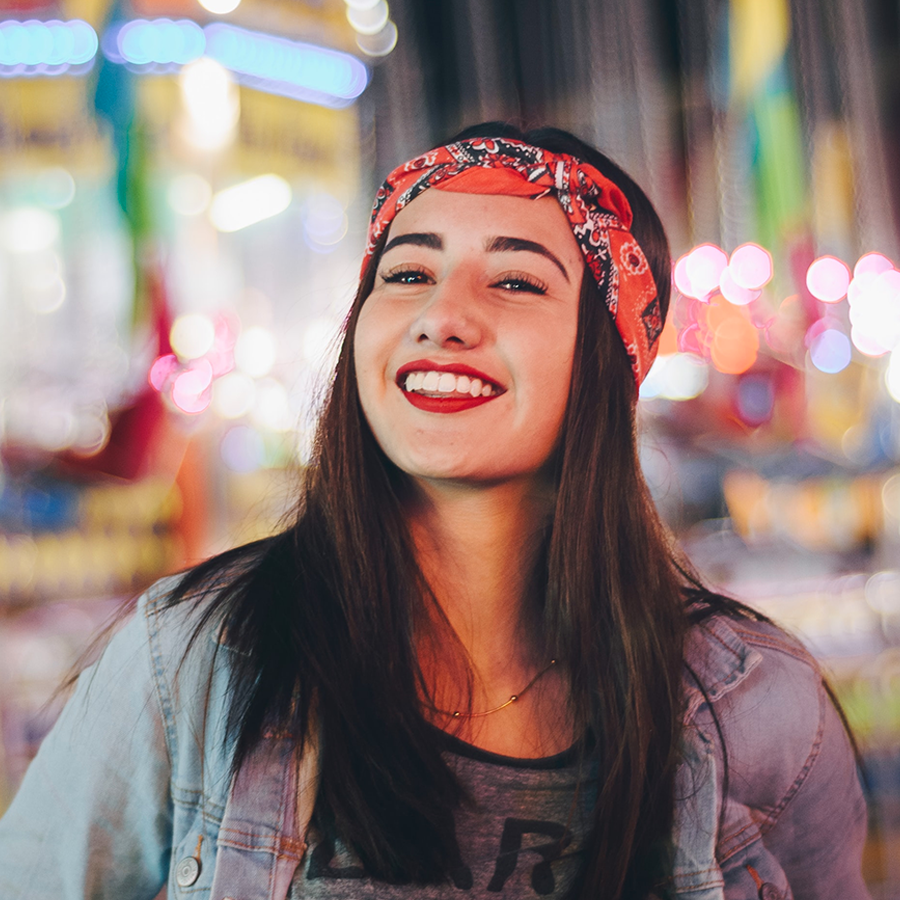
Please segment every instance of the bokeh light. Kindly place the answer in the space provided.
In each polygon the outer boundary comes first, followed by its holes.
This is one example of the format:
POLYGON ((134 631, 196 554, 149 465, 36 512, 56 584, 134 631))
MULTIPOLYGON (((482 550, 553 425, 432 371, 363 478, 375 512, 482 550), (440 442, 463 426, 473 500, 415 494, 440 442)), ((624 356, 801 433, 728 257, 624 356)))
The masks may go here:
POLYGON ((7 77, 13 76, 74 74, 73 67, 84 67, 94 59, 99 45, 97 34, 87 22, 77 19, 66 21, 56 20, 40 21, 31 19, 26 21, 8 20, 0 22, 0 76, 7 77))
POLYGON ((869 252, 860 257, 856 264, 853 271, 854 279, 862 275, 872 273, 870 274, 877 275, 894 268, 892 261, 887 257, 882 254, 875 252, 869 252))
POLYGON ((180 316, 174 320, 170 333, 170 343, 175 352, 183 359, 196 359, 205 355, 212 348, 215 337, 215 326, 208 316, 197 313, 192 313, 180 316))
POLYGON ((832 303, 838 302, 846 296, 850 284, 851 276, 849 267, 841 260, 833 256, 828 255, 817 258, 808 268, 806 278, 807 287, 812 295, 823 302, 832 303))
POLYGON ((214 60, 204 57, 183 67, 179 77, 183 107, 186 115, 181 130, 186 141, 198 149, 208 151, 220 150, 233 140, 240 112, 239 93, 232 77, 225 67, 214 60))
POLYGON ((148 380, 155 390, 162 393, 166 390, 175 374, 180 368, 178 359, 175 355, 170 353, 156 358, 150 368, 148 375, 148 380))
POLYGON ((41 171, 38 175, 36 181, 36 194, 39 203, 46 208, 56 210, 62 209, 70 205, 75 196, 76 188, 74 179, 69 171, 61 167, 51 167, 41 171))
POLYGON ((274 336, 270 331, 260 326, 254 326, 243 332, 237 339, 234 350, 235 363, 241 371, 253 378, 261 378, 268 374, 274 365, 276 357, 276 348, 274 336))
POLYGON ((843 332, 835 329, 828 328, 823 330, 812 338, 809 349, 810 360, 817 369, 825 373, 834 374, 840 372, 849 365, 852 354, 850 340, 843 332))
POLYGON ((895 402, 900 403, 900 354, 894 350, 891 354, 889 363, 885 373, 885 381, 888 392, 891 397, 895 402))
POLYGON ((728 303, 721 298, 716 298, 707 306, 706 321, 710 333, 709 348, 710 359, 717 370, 726 374, 740 374, 750 369, 756 360, 759 347, 759 336, 756 328, 746 315, 743 309, 728 303))
POLYGON ((371 57, 384 57, 391 53, 396 46, 398 39, 398 31, 394 21, 388 20, 382 30, 373 35, 363 34, 357 34, 356 44, 362 52, 371 57))
POLYGON ((172 386, 172 400, 181 411, 190 414, 197 414, 203 412, 209 405, 211 401, 211 388, 213 376, 212 368, 208 360, 201 358, 191 362, 187 369, 176 377, 172 386))
POLYGON ((249 412, 253 405, 256 392, 255 381, 242 372, 230 372, 215 381, 213 385, 212 404, 214 411, 223 418, 230 419, 240 418, 249 412))
POLYGON ((294 423, 294 417, 291 411, 287 391, 281 383, 270 377, 257 384, 255 399, 250 413, 252 421, 259 427, 273 432, 285 432, 290 430, 294 423))
POLYGON ((687 256, 685 263, 685 271, 695 297, 703 297, 715 291, 719 286, 721 275, 728 262, 727 255, 716 245, 707 243, 695 247, 687 256))
POLYGON ((688 274, 687 267, 688 253, 678 259, 675 264, 673 270, 673 280, 676 287, 680 293, 689 298, 695 298, 694 287, 688 274))
POLYGON ((219 15, 227 14, 235 10, 240 4, 242 0, 198 0, 201 6, 211 13, 219 15))
POLYGON ((292 197, 291 188, 287 181, 274 173, 257 177, 220 191, 212 200, 209 213, 210 219, 216 228, 223 232, 234 232, 279 214, 290 205, 292 197))
POLYGON ((167 192, 167 200, 171 208, 177 213, 186 217, 199 215, 207 209, 212 196, 212 190, 208 181, 197 173, 185 173, 176 177, 170 182, 167 192))
POLYGON ((735 249, 730 258, 728 266, 730 280, 736 285, 749 291, 755 291, 760 289, 773 278, 773 268, 771 254, 760 246, 754 243, 746 243, 735 249))
POLYGON ((849 316, 852 327, 851 337, 855 346, 864 354, 877 357, 895 348, 900 340, 900 272, 892 268, 876 274, 872 271, 864 272, 853 279, 848 294, 850 309, 849 316))
POLYGON ((723 270, 720 281, 720 290, 724 298, 734 305, 747 305, 757 299, 761 294, 761 290, 748 288, 740 284, 734 279, 730 265, 723 270))
POLYGON ((341 241, 348 231, 349 222, 343 206, 338 200, 329 194, 319 192, 309 198, 305 206, 304 214, 304 235, 310 248, 319 252, 329 252, 341 241))
POLYGON ((263 465, 265 458, 265 446, 262 436, 255 428, 244 425, 236 425, 228 430, 222 439, 220 446, 220 455, 226 466, 233 471, 240 473, 247 473, 255 471, 263 465))
POLYGON ((691 353, 675 353, 670 355, 662 355, 657 357, 640 388, 640 399, 660 398, 679 401, 688 400, 700 395, 708 385, 708 366, 702 359, 691 353))
POLYGON ((21 207, 6 214, 0 221, 0 244, 12 253, 32 253, 47 249, 54 244, 60 234, 60 224, 58 216, 48 210, 36 207, 21 207))
POLYGON ((205 26, 206 54, 242 77, 242 81, 251 86, 303 100, 335 107, 346 106, 360 95, 368 84, 368 71, 361 61, 347 53, 249 30, 219 22, 205 26))
POLYGON ((348 5, 346 12, 347 18, 356 32, 362 35, 374 35, 381 31, 388 22, 389 14, 388 4, 383 0, 377 0, 372 4, 361 8, 348 5))

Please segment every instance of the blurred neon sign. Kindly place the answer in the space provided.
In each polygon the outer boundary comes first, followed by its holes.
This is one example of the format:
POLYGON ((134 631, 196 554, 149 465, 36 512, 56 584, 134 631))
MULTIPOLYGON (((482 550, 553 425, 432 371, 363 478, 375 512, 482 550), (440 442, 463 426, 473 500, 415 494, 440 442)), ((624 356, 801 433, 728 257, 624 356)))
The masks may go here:
POLYGON ((82 74, 90 69, 98 49, 99 42, 96 32, 87 22, 77 19, 67 21, 55 20, 44 21, 32 20, 21 21, 13 20, 0 21, 0 77, 6 78, 82 74))
POLYGON ((102 41, 103 54, 111 61, 128 65, 140 71, 172 71, 206 54, 235 74, 241 83, 263 91, 331 107, 346 106, 362 93, 368 82, 368 70, 362 62, 349 54, 323 47, 237 27, 226 23, 213 23, 201 28, 194 20, 133 19, 107 32, 102 41))

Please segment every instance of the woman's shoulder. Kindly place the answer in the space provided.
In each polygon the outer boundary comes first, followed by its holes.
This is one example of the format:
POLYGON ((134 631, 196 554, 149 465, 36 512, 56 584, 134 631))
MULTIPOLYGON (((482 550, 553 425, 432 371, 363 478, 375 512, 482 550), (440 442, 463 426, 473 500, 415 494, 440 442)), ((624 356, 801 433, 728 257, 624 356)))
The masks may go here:
POLYGON ((722 755, 722 743, 726 750, 731 795, 754 808, 778 806, 805 779, 825 743, 843 746, 842 756, 853 756, 842 722, 829 696, 820 665, 800 641, 770 621, 740 614, 714 613, 693 626, 688 635, 685 654, 687 715, 686 724, 706 735, 717 757, 722 755))

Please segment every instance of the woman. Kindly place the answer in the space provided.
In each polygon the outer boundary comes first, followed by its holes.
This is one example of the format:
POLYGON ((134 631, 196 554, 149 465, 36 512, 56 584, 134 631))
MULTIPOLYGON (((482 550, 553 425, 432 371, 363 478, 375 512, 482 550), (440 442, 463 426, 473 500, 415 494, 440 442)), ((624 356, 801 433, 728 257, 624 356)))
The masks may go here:
POLYGON ((295 898, 492 896, 752 898, 865 898, 859 864, 866 819, 850 742, 814 663, 797 643, 741 606, 702 589, 674 556, 640 474, 635 443, 636 389, 651 364, 669 300, 670 257, 660 221, 642 191, 606 157, 564 132, 488 124, 393 171, 377 196, 362 275, 295 526, 275 538, 230 552, 151 590, 96 666, 81 676, 75 696, 42 747, 0 829, 0 893, 4 898, 151 897, 166 883, 169 897, 295 898))

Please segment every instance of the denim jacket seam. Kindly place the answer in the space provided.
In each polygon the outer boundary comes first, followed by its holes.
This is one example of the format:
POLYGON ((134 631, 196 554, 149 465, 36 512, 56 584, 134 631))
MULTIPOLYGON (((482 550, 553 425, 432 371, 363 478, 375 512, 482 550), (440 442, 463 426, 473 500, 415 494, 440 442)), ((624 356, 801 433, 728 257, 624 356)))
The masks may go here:
POLYGON ((755 632, 746 631, 737 626, 734 631, 749 645, 759 646, 778 651, 790 656, 811 666, 813 665, 811 656, 805 648, 790 641, 780 639, 776 636, 755 632))
POLYGON ((808 756, 795 779, 778 804, 760 825, 760 833, 764 834, 774 828, 784 810, 800 789, 811 771, 820 753, 824 738, 826 705, 824 691, 820 680, 818 692, 819 710, 819 719, 816 734, 808 756))
POLYGON ((177 754, 176 727, 176 718, 170 694, 165 683, 166 677, 166 667, 162 649, 159 642, 161 627, 158 618, 158 605, 159 597, 148 595, 146 608, 143 613, 147 626, 147 644, 152 664, 154 690, 163 720, 166 750, 170 766, 170 771, 174 776, 177 754))

